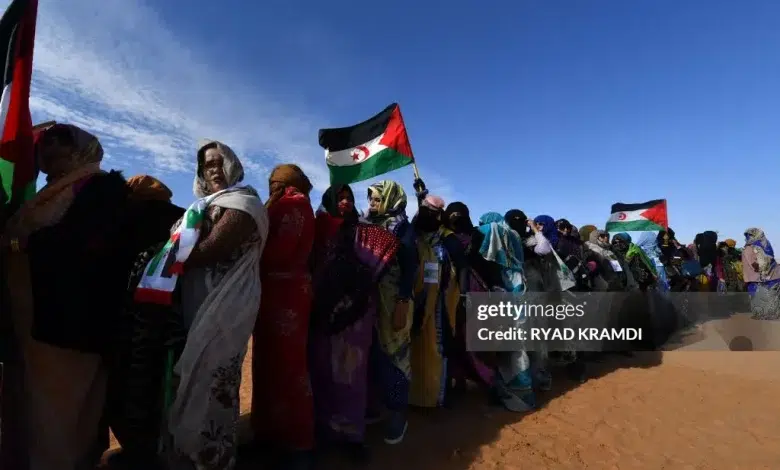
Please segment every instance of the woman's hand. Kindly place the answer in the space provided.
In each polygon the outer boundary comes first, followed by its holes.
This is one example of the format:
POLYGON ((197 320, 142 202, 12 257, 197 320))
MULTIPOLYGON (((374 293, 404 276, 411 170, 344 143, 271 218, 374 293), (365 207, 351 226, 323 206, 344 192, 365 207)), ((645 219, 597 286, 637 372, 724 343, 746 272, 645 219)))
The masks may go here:
POLYGON ((538 233, 538 230, 534 221, 529 219, 527 222, 528 227, 535 233, 538 233))
POLYGON ((409 300, 397 300, 395 306, 395 308, 393 313, 392 324, 394 331, 400 331, 404 329, 407 325, 408 318, 409 312, 409 300))

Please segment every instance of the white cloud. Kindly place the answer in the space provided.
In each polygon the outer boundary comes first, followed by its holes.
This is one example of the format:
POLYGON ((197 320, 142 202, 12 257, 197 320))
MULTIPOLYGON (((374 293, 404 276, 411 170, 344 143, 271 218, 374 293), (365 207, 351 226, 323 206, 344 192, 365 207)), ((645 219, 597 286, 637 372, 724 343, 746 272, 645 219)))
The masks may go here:
MULTIPOLYGON (((287 108, 244 81, 240 74, 202 60, 198 50, 190 50, 163 22, 154 10, 137 1, 117 0, 40 0, 34 61, 34 73, 31 106, 36 120, 55 120, 73 123, 98 135, 113 166, 151 172, 156 175, 177 174, 191 175, 194 169, 194 148, 200 138, 214 138, 229 144, 240 155, 249 179, 264 183, 272 166, 280 162, 297 162, 310 177, 318 193, 327 188, 329 180, 322 149, 317 145, 317 126, 329 120, 307 118, 301 110, 287 108)), ((390 177, 402 183, 410 196, 409 214, 416 212, 411 166, 355 186, 359 206, 364 207, 366 187, 374 181, 390 177)), ((451 203, 454 194, 445 179, 428 168, 421 168, 421 174, 431 191, 451 203)), ((319 194, 311 196, 315 207, 319 202, 319 194)))
POLYGON ((31 104, 35 117, 72 122, 97 134, 103 142, 108 154, 125 162, 156 172, 191 172, 194 165, 193 154, 197 141, 202 138, 216 138, 230 145, 239 153, 253 179, 265 180, 269 166, 278 161, 293 161, 303 166, 319 190, 327 187, 327 170, 322 159, 322 152, 316 145, 316 127, 242 81, 240 75, 200 61, 197 52, 188 49, 161 21, 155 11, 134 1, 120 0, 70 0, 66 1, 41 0, 35 49, 33 90, 31 104))

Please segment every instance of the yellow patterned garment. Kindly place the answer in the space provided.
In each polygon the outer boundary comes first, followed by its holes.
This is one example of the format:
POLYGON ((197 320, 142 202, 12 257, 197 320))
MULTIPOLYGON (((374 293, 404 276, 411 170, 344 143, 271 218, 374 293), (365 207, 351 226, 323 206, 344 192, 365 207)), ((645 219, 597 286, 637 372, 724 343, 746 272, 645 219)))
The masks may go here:
POLYGON ((393 327, 393 318, 398 292, 398 280, 400 276, 400 266, 394 261, 387 273, 379 282, 379 296, 376 307, 378 316, 377 321, 377 330, 381 348, 391 359, 394 365, 409 379, 411 371, 409 356, 410 333, 412 324, 413 301, 408 303, 408 311, 406 327, 396 332, 393 327))
POLYGON ((457 305, 460 299, 460 293, 455 268, 442 244, 443 238, 452 232, 443 228, 436 233, 419 236, 417 242, 420 262, 417 282, 415 288, 415 300, 425 303, 419 307, 424 309, 419 331, 412 336, 411 355, 412 376, 409 401, 410 405, 421 407, 435 407, 442 406, 446 390, 447 365, 442 343, 443 327, 449 325, 450 331, 445 333, 454 335, 454 329, 457 305), (441 285, 446 285, 446 289, 442 292, 441 285))

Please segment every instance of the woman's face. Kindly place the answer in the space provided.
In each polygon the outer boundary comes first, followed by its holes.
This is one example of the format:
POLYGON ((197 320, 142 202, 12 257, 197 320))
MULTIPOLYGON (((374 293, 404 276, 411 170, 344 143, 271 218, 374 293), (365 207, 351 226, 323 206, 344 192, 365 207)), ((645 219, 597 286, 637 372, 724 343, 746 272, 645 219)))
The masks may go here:
POLYGON ((346 190, 343 190, 338 193, 337 199, 337 203, 338 211, 341 216, 344 216, 352 212, 354 208, 354 204, 350 192, 346 190))
POLYGON ((600 242, 608 244, 609 242, 609 236, 608 234, 599 235, 599 237, 598 238, 600 242))
POLYGON ((374 213, 378 213, 382 202, 382 198, 377 194, 373 193, 370 194, 368 199, 369 205, 369 211, 374 213))
POLYGON ((571 232, 571 229, 568 227, 563 227, 559 229, 559 232, 565 236, 569 236, 571 232))
POLYGON ((535 222, 536 226, 536 227, 539 232, 543 232, 545 227, 544 223, 535 222))
POLYGON ((228 187, 227 179, 224 170, 224 159, 218 148, 208 148, 204 155, 203 172, 203 176, 207 185, 212 193, 225 189, 228 187))
POLYGON ((40 171, 51 178, 60 176, 67 172, 67 168, 70 157, 73 153, 74 149, 62 144, 56 137, 44 133, 38 143, 37 150, 37 158, 40 171))

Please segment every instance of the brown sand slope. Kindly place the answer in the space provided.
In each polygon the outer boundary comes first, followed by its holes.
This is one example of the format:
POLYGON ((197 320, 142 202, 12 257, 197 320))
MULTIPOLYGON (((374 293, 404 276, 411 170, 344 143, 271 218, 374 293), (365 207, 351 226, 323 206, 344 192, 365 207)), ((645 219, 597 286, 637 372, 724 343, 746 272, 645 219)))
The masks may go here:
MULTIPOLYGON (((378 428, 371 431, 373 462, 370 468, 392 470, 580 469, 780 469, 780 352, 693 352, 677 351, 660 354, 644 354, 639 357, 595 365, 591 372, 598 377, 578 386, 562 381, 544 398, 546 405, 535 413, 523 416, 487 406, 481 393, 469 393, 456 403, 456 409, 412 414, 406 441, 398 446, 388 446, 382 443, 378 428)), ((249 410, 251 395, 250 354, 247 358, 242 394, 243 409, 249 410)), ((350 467, 337 456, 327 456, 321 468, 336 470, 350 467)), ((246 458, 240 462, 240 468, 264 468, 246 458)))

